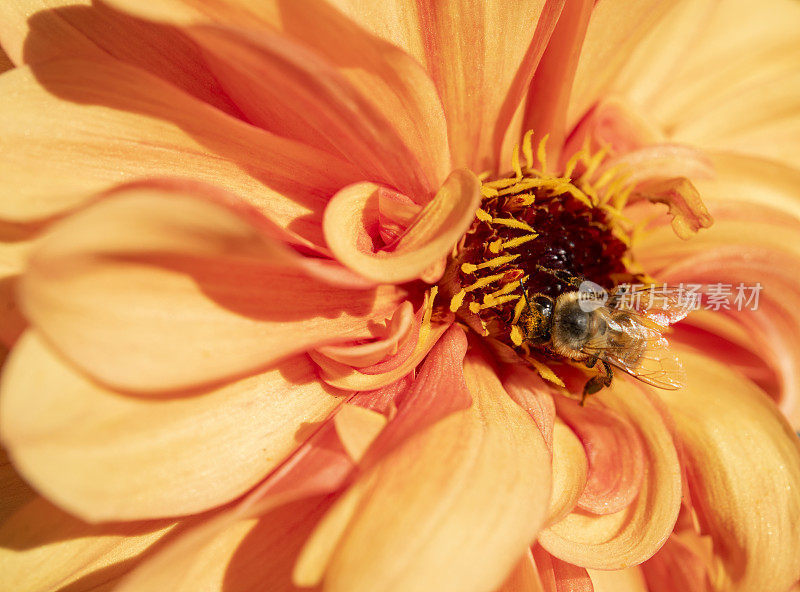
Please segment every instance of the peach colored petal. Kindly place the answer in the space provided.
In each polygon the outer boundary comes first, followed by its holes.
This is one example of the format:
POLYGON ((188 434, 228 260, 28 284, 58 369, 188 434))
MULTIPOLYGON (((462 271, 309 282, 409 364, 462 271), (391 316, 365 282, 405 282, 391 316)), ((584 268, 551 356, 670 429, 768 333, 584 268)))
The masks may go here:
POLYGON ((545 592, 539 577, 536 565, 529 548, 512 571, 507 577, 505 581, 495 592, 545 592))
POLYGON ((582 509, 595 514, 611 514, 621 511, 632 503, 639 493, 642 485, 645 458, 642 439, 626 416, 600 404, 591 409, 579 406, 575 402, 559 399, 557 407, 559 415, 579 438, 584 448, 588 467, 588 479, 577 505, 582 509))
POLYGON ((457 170, 450 175, 434 198, 421 212, 395 245, 376 251, 372 244, 370 229, 377 223, 379 186, 371 183, 359 183, 346 188, 336 194, 327 207, 323 224, 326 240, 334 256, 344 265, 366 278, 382 283, 399 283, 416 279, 439 260, 446 257, 474 220, 475 212, 480 203, 480 182, 474 174, 466 170, 457 170))
POLYGON ((618 166, 631 176, 627 179, 630 183, 639 183, 652 179, 661 179, 675 177, 688 177, 694 179, 705 179, 712 178, 715 172, 711 162, 704 152, 689 146, 673 144, 661 144, 642 148, 607 161, 604 165, 603 171, 618 166))
POLYGON ((28 318, 66 357, 109 385, 140 391, 162 391, 207 383, 266 366, 271 362, 324 343, 370 337, 367 320, 383 320, 396 308, 401 292, 389 287, 371 289, 355 282, 348 290, 345 271, 320 259, 302 257, 273 238, 276 232, 256 213, 239 204, 235 207, 223 203, 225 199, 235 204, 235 197, 198 185, 147 185, 125 188, 55 226, 35 252, 20 285, 20 297, 28 318))
POLYGON ((538 545, 533 548, 533 557, 545 592, 593 592, 592 583, 586 569, 565 562, 551 555, 538 545))
MULTIPOLYGON (((317 545, 331 544, 324 539, 326 521, 346 523, 346 527, 330 558, 304 565, 305 548, 295 578, 309 584, 322 571, 326 590, 402 590, 417 589, 467 592, 488 589, 500 585, 545 518, 550 481, 549 453, 531 417, 509 399, 490 367, 477 353, 465 360, 464 375, 475 403, 471 408, 454 412, 393 446, 387 456, 379 456, 337 503, 310 541, 317 545)), ((397 431, 406 432, 399 414, 383 433, 398 425, 397 431)), ((460 369, 447 364, 438 371, 444 378, 460 369)), ((394 442, 393 435, 377 439, 394 442)), ((330 535, 336 535, 340 529, 331 529, 330 535)), ((419 414, 408 413, 407 421, 419 414)), ((376 441, 374 448, 384 447, 376 441)))
POLYGON ((2 73, 13 68, 14 66, 7 54, 4 52, 2 47, 0 47, 0 73, 2 73))
MULTIPOLYGON (((716 221, 715 225, 688 242, 678 241, 667 227, 655 227, 635 245, 636 259, 660 278, 671 283, 732 284, 731 310, 712 313, 726 318, 713 325, 729 324, 746 334, 742 339, 725 329, 722 336, 751 351, 780 378, 778 388, 771 391, 793 424, 800 426, 800 392, 799 388, 800 364, 798 357, 800 322, 797 311, 800 295, 795 270, 800 263, 797 237, 800 230, 800 208, 796 196, 800 175, 796 170, 764 161, 720 154, 713 156, 719 173, 717 179, 697 183, 716 221), (757 310, 748 310, 753 306, 743 306, 740 311, 734 301, 739 283, 748 286, 762 285, 757 310)), ((723 362, 734 363, 737 358, 723 352, 723 362)), ((685 322, 694 325, 693 314, 685 322)))
POLYGON ((143 522, 120 524, 90 525, 66 513, 39 497, 22 507, 0 526, 0 588, 17 592, 38 592, 46 590, 89 589, 117 579, 128 571, 133 563, 139 560, 145 552, 175 529, 175 523, 163 522, 143 522))
MULTIPOLYGON (((594 592, 654 592, 654 590, 650 589, 645 581, 640 567, 635 566, 627 569, 613 571, 587 570, 589 576, 591 580, 594 592)), ((682 588, 675 588, 674 591, 689 592, 695 592, 682 588)))
POLYGON ((358 178, 355 172, 341 161, 310 148, 267 133, 228 116, 139 69, 112 62, 63 61, 39 65, 34 69, 20 68, 0 78, 0 147, 5 155, 0 165, 0 175, 5 180, 0 201, 0 217, 15 220, 28 220, 52 216, 84 202, 94 194, 130 179, 167 175, 204 180, 235 191, 277 223, 307 240, 322 244, 320 225, 323 207, 329 195, 358 178), (41 162, 48 162, 48 175, 41 174, 41 162))
POLYGON ((678 4, 656 0, 639 1, 632 5, 626 0, 604 0, 596 5, 590 20, 577 68, 567 118, 567 128, 573 127, 579 120, 604 93, 613 82, 615 76, 620 71, 632 49, 678 4))
POLYGON ((696 36, 687 40, 689 49, 645 107, 675 141, 692 143, 702 147, 737 151, 769 158, 794 166, 800 166, 796 147, 800 141, 800 80, 797 31, 800 26, 800 7, 792 0, 772 0, 760 4, 757 11, 748 0, 731 0, 717 4, 714 14, 702 21, 702 27, 696 36))
POLYGON ((667 538, 675 522, 681 499, 681 480, 680 467, 671 434, 659 410, 646 394, 645 389, 624 379, 615 381, 614 387, 587 401, 586 412, 600 405, 597 398, 607 407, 622 416, 636 431, 644 447, 645 458, 641 489, 636 499, 626 508, 614 514, 600 516, 577 510, 558 523, 541 532, 538 541, 545 549, 563 561, 595 569, 620 569, 640 563, 654 554, 667 538))
POLYGON ((585 450, 580 440, 570 428, 559 419, 554 426, 553 455, 553 488, 547 522, 548 526, 557 523, 574 510, 586 488, 589 468, 585 450))
POLYGON ((348 454, 355 463, 359 463, 366 451, 387 423, 387 418, 378 412, 356 405, 346 403, 338 410, 333 420, 337 435, 348 454))
POLYGON ((203 59, 200 49, 184 34, 172 27, 145 22, 90 0, 9 0, 0 4, 0 40, 11 58, 17 65, 41 63, 55 59, 74 58, 96 59, 110 56, 130 65, 139 67, 175 85, 199 99, 235 115, 240 113, 224 93, 203 59))
POLYGON ((254 517, 236 508, 193 530, 168 545, 130 574, 116 590, 120 592, 195 592, 199 590, 249 590, 292 591, 297 590, 291 581, 291 572, 296 556, 315 524, 330 504, 318 497, 299 501, 273 509, 260 517, 254 517))
POLYGON ((574 0, 566 3, 532 80, 527 103, 525 109, 525 121, 522 129, 533 130, 535 138, 542 139, 549 133, 548 150, 548 158, 558 163, 567 134, 566 119, 572 84, 582 45, 594 5, 592 0, 574 0))
POLYGON ((448 0, 444 2, 418 2, 420 25, 423 31, 427 68, 436 83, 444 105, 454 167, 466 167, 479 172, 500 165, 496 160, 505 131, 526 90, 562 8, 564 2, 552 0, 524 0, 515 3, 512 10, 505 2, 493 0, 448 0))
POLYGON ((685 459, 692 500, 703 532, 712 536, 715 554, 722 560, 723 570, 715 586, 722 590, 743 591, 783 592, 800 578, 800 559, 794 546, 800 535, 800 441, 773 404, 757 387, 710 358, 681 349, 680 355, 688 374, 687 386, 682 390, 659 393, 674 418, 685 459))
POLYGON ((314 366, 303 357, 293 358, 262 374, 221 387, 178 398, 157 399, 126 396, 103 388, 68 367, 33 333, 21 339, 8 362, 3 376, 0 419, 3 441, 20 473, 42 493, 69 511, 91 521, 152 518, 199 512, 228 502, 257 483, 298 446, 297 434, 303 424, 323 420, 340 401, 315 380, 314 366))

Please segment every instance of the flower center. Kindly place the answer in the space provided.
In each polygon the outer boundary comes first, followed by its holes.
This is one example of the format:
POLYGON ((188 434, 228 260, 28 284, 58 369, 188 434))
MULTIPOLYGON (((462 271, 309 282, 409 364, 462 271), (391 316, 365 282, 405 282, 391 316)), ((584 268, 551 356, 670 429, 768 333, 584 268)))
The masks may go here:
POLYGON ((589 280, 609 289, 620 283, 634 280, 638 276, 630 274, 627 255, 630 239, 620 212, 631 190, 617 171, 598 171, 605 153, 601 151, 592 155, 585 149, 574 155, 566 165, 562 174, 548 173, 544 147, 546 138, 541 143, 535 160, 528 132, 522 146, 525 164, 521 164, 517 150, 514 157, 511 174, 495 179, 484 177, 482 187, 483 201, 472 226, 453 253, 444 282, 452 295, 449 308, 476 332, 512 347, 525 358, 531 351, 519 322, 529 301, 540 296, 554 299, 563 292, 576 289, 581 280, 589 280))

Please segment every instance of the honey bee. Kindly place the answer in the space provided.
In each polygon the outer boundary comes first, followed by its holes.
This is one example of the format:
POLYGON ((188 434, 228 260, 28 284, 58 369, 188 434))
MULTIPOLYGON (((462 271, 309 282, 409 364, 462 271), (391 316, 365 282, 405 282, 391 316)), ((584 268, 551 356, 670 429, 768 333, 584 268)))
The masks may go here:
MULTIPOLYGON (((613 377, 612 367, 618 368, 641 381, 659 388, 673 390, 685 386, 685 375, 678 357, 669 351, 669 342, 661 334, 670 325, 684 318, 695 306, 694 301, 675 290, 662 289, 658 293, 658 305, 645 309, 620 306, 626 298, 631 301, 635 293, 622 288, 613 289, 604 301, 587 298, 586 292, 575 290, 563 292, 555 299, 543 294, 528 295, 524 283, 520 281, 526 303, 519 321, 525 341, 550 353, 582 363, 590 369, 600 363, 602 371, 588 380, 583 390, 582 403, 587 396, 611 385, 613 377)), ((575 287, 581 280, 565 276, 563 271, 557 277, 575 287)), ((553 272, 543 267, 540 271, 553 272)))

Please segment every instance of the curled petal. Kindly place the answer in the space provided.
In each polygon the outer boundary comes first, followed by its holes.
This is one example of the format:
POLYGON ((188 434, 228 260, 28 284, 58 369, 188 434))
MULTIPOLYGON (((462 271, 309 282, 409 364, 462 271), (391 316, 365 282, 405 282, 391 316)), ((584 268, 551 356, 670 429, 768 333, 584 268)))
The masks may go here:
POLYGON ((517 365, 510 368, 503 381, 504 388, 512 398, 524 409, 529 413, 536 423, 543 436, 548 447, 552 447, 555 415, 555 406, 550 389, 546 386, 538 374, 524 367, 517 365))
POLYGON ((652 203, 662 203, 668 206, 668 212, 672 219, 672 227, 678 237, 685 240, 691 238, 699 229, 711 227, 713 219, 702 200, 698 191, 689 179, 682 177, 669 179, 649 181, 640 184, 635 191, 635 195, 643 197, 652 203))
POLYGON ((323 227, 328 245, 338 260, 347 267, 367 278, 382 283, 399 283, 416 279, 435 263, 446 256, 471 224, 480 201, 480 183, 473 173, 465 170, 459 170, 452 173, 434 198, 420 213, 410 227, 390 249, 378 251, 374 248, 364 212, 377 212, 379 187, 371 183, 360 183, 344 189, 333 198, 326 209, 323 227))
POLYGON ((26 335, 15 348, 3 376, 0 410, 3 442, 20 473, 39 490, 61 506, 87 520, 131 520, 194 513, 226 503, 254 485, 298 446, 297 433, 302 423, 323 420, 340 402, 316 383, 313 365, 304 358, 292 359, 267 372, 219 388, 169 400, 126 396, 101 387, 70 368, 34 334, 26 335))
MULTIPOLYGON (((417 589, 467 592, 490 589, 500 585, 545 519, 550 481, 549 451, 530 417, 508 398, 488 364, 475 354, 465 360, 464 375, 475 403, 472 407, 455 412, 393 445, 388 455, 378 455, 374 464, 364 472, 338 502, 312 538, 313 548, 322 545, 332 550, 331 556, 316 555, 305 549, 294 575, 307 586, 322 575, 327 590, 402 590, 417 589), (303 562, 307 552, 317 558, 315 562, 303 562)), ((399 416, 383 432, 393 428, 402 433, 410 429, 399 416)), ((441 369, 442 378, 461 369, 448 364, 441 369)), ((387 434, 385 442, 394 443, 397 438, 387 434)), ((408 413, 407 420, 418 418, 418 413, 408 413)), ((382 445, 377 441, 373 446, 380 452, 382 445)))
POLYGON ((93 588, 101 581, 105 583, 116 580, 129 571, 132 563, 138 561, 144 552, 176 530, 176 523, 159 521, 101 525, 90 525, 57 508, 39 496, 21 508, 0 526, 0 585, 3 589, 21 592, 40 592, 44 590, 68 589, 71 585, 85 589, 93 588))
POLYGON ((266 366, 271 362, 324 343, 370 336, 368 320, 386 318, 396 306, 399 293, 391 288, 368 289, 357 282, 347 289, 347 272, 320 259, 304 258, 275 239, 280 234, 255 212, 236 203, 235 198, 202 185, 150 184, 126 188, 56 225, 34 253, 21 283, 20 296, 27 316, 66 357, 102 381, 119 388, 140 391, 164 391, 211 382, 266 366), (338 285, 331 283, 336 272, 338 285))
POLYGON ((317 352, 338 363, 363 369, 398 353, 398 348, 406 343, 419 332, 419 322, 414 313, 412 304, 406 301, 396 310, 387 326, 387 335, 374 341, 360 344, 331 345, 318 348, 317 352))
POLYGON ((627 417, 601 405, 588 409, 579 406, 571 401, 559 401, 558 412, 580 439, 583 445, 588 463, 588 479, 577 505, 584 510, 597 514, 613 514, 626 508, 639 494, 643 478, 645 457, 641 438, 627 417))
POLYGON ((628 174, 627 181, 636 184, 652 179, 662 179, 676 177, 688 177, 694 179, 705 179, 714 177, 714 169, 711 161, 703 152, 687 146, 664 144, 649 146, 607 161, 603 170, 618 166, 628 174))
MULTIPOLYGON (((600 394, 604 405, 622 416, 636 431, 644 447, 644 465, 641 489, 635 500, 624 509, 614 514, 598 515, 576 510, 558 523, 541 532, 538 541, 547 551, 564 561, 589 568, 609 570, 620 569, 640 563, 654 554, 670 534, 677 517, 681 499, 681 478, 680 467, 671 434, 660 412, 641 387, 625 380, 617 380, 613 388, 600 394)), ((590 412, 598 403, 590 399, 585 409, 590 412)))
POLYGON ((724 590, 778 592, 784 591, 800 579, 800 558, 795 551, 795 543, 800 537, 800 441, 773 404, 757 387, 710 358, 682 349, 680 355, 689 376, 685 389, 659 393, 675 420, 677 434, 685 457, 689 487, 702 531, 712 537, 715 553, 721 560, 723 569, 715 585, 724 590))
POLYGON ((557 420, 554 426, 553 453, 553 492, 551 498, 547 524, 551 525, 557 523, 573 511, 585 492, 589 470, 585 449, 576 435, 563 421, 557 420))

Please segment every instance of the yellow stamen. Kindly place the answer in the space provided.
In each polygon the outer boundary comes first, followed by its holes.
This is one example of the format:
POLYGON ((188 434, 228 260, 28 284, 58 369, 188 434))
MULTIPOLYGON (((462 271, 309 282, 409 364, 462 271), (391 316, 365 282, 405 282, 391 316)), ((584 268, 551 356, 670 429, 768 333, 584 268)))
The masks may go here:
POLYGON ((541 166, 542 171, 546 172, 547 168, 546 155, 546 144, 549 137, 549 133, 542 138, 539 144, 537 152, 537 159, 541 166))
POLYGON ((488 286, 490 284, 503 278, 505 274, 501 273, 502 274, 496 274, 482 278, 478 280, 469 286, 464 289, 469 292, 488 286))
POLYGON ((455 313, 461 306, 466 295, 466 291, 462 288, 456 295, 452 297, 450 304, 450 311, 455 313))
POLYGON ((501 252, 502 248, 502 243, 503 243, 502 239, 496 239, 496 240, 489 244, 489 251, 494 254, 497 254, 501 252))
POLYGON ((537 238, 539 234, 532 234, 524 236, 518 237, 505 242, 502 245, 503 249, 512 249, 537 238))
POLYGON ((512 169, 514 172, 517 179, 521 179, 523 176, 520 164, 519 151, 519 145, 515 145, 512 155, 512 169))
POLYGON ((479 208, 478 208, 476 212, 476 218, 481 221, 483 222, 487 222, 487 223, 492 221, 492 216, 483 210, 479 208))
POLYGON ((536 231, 526 223, 512 218, 493 218, 492 223, 516 229, 524 230, 532 233, 536 231))
POLYGON ((521 346, 524 340, 524 336, 523 332, 518 325, 513 325, 510 332, 510 337, 515 346, 521 346))
POLYGON ((523 137, 522 148, 523 153, 528 169, 532 169, 534 164, 533 157, 532 144, 533 130, 528 130, 523 137))

